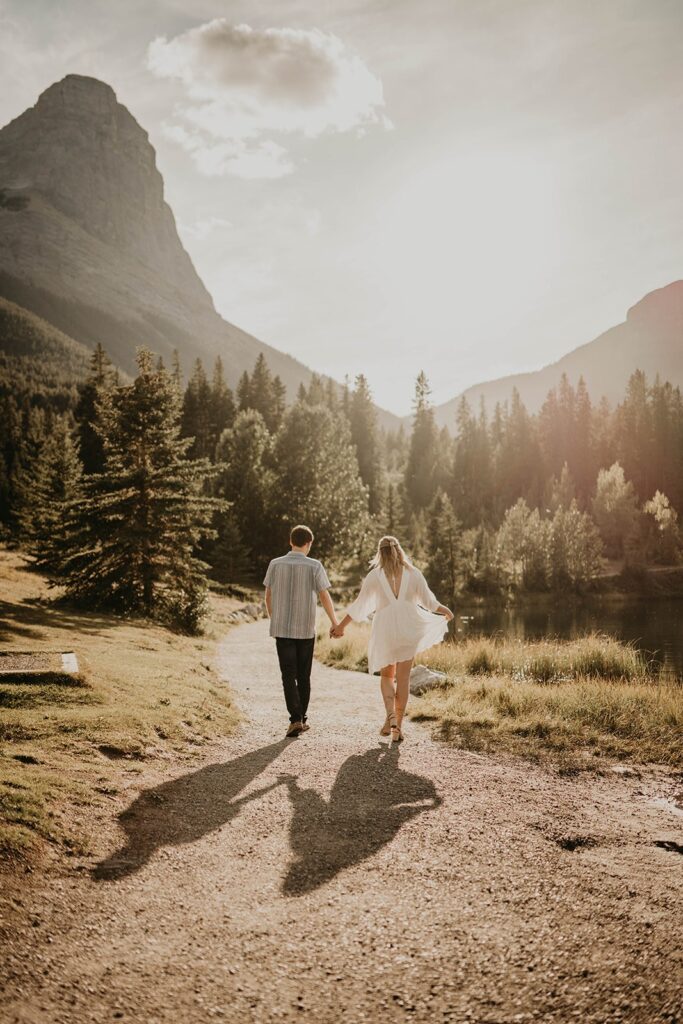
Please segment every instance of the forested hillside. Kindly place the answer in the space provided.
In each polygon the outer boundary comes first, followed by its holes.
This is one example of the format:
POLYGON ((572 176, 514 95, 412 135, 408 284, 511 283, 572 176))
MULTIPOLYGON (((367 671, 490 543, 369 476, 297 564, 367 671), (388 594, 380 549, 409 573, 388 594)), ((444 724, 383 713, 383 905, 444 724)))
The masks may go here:
POLYGON ((45 321, 10 301, 0 298, 0 395, 12 395, 20 402, 26 399, 32 403, 55 407, 63 411, 74 405, 77 400, 77 387, 87 376, 91 353, 87 348, 61 332, 45 321))

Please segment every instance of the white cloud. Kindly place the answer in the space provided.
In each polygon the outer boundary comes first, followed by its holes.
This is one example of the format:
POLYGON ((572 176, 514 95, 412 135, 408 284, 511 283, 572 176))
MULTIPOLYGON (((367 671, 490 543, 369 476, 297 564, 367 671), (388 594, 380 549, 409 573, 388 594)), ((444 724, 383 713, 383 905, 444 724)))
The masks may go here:
POLYGON ((166 133, 193 155, 199 169, 206 175, 232 174, 244 178, 276 178, 290 173, 295 167, 285 147, 271 136, 315 138, 325 133, 362 132, 373 126, 392 127, 383 112, 384 102, 381 80, 336 36, 314 29, 254 29, 247 25, 233 25, 226 19, 215 19, 170 39, 159 37, 148 46, 147 65, 156 76, 181 81, 190 102, 176 108, 174 122, 165 126, 166 133))

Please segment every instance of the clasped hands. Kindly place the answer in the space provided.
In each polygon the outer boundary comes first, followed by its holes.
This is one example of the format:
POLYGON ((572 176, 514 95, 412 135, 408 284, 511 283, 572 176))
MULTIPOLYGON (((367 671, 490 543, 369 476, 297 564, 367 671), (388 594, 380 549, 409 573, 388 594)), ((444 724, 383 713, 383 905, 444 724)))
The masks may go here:
POLYGON ((344 628, 338 623, 330 627, 329 633, 329 637, 337 639, 344 637, 344 628))

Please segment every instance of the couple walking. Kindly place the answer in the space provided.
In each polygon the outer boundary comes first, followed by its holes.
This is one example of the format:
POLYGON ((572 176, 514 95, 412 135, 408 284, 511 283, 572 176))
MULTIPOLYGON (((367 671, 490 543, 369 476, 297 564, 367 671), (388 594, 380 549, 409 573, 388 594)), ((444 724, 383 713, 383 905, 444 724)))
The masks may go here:
POLYGON ((300 525, 290 531, 290 553, 270 561, 264 581, 266 606, 270 620, 270 635, 275 638, 286 704, 290 719, 287 736, 296 736, 308 730, 307 713, 310 695, 310 679, 315 639, 315 621, 318 596, 331 623, 330 637, 341 638, 350 621, 360 622, 373 615, 368 651, 368 670, 371 674, 380 673, 380 684, 386 715, 380 734, 397 742, 403 739, 402 724, 409 696, 410 671, 416 654, 441 641, 454 614, 438 602, 420 571, 410 563, 398 540, 392 536, 383 536, 356 599, 339 622, 329 593, 330 583, 322 563, 309 556, 314 537, 309 527, 300 525))

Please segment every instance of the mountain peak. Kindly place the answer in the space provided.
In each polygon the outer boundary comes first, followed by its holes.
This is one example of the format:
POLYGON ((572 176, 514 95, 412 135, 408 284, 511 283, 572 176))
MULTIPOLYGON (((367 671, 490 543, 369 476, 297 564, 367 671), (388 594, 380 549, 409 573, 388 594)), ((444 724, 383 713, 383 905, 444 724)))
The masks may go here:
POLYGON ((61 80, 51 85, 41 93, 35 106, 50 107, 62 107, 77 106, 81 112, 84 108, 95 107, 101 109, 105 106, 115 108, 118 102, 113 88, 108 84, 96 78, 77 74, 69 74, 61 80))
POLYGON ((169 252, 173 260, 179 248, 172 215, 164 200, 163 180, 156 166, 156 155, 146 133, 108 85, 96 78, 70 74, 44 91, 34 105, 0 131, 0 188, 22 191, 30 200, 33 194, 102 242, 132 252, 145 263, 168 269, 169 252))
POLYGON ((668 331, 674 336, 679 338, 683 327, 683 280, 678 280, 648 293, 638 302, 627 311, 627 322, 657 329, 661 333, 668 331))

